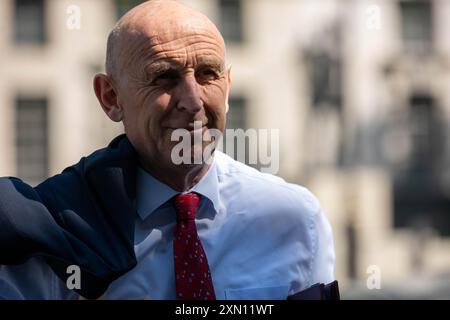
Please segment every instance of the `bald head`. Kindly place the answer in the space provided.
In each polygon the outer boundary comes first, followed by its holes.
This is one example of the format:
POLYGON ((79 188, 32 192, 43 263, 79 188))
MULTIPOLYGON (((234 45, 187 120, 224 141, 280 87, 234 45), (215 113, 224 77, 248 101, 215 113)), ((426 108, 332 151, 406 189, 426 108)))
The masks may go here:
POLYGON ((173 151, 179 142, 173 135, 179 133, 178 129, 188 130, 193 134, 198 131, 203 138, 189 151, 182 151, 187 156, 200 150, 202 155, 208 154, 215 149, 218 138, 212 132, 221 132, 225 131, 229 92, 231 85, 231 66, 225 66, 225 46, 223 38, 213 23, 204 15, 175 1, 169 0, 150 0, 134 8, 124 15, 117 24, 108 39, 108 50, 106 66, 107 75, 99 73, 94 77, 93 84, 95 93, 104 111, 112 121, 123 123, 125 133, 139 155, 141 165, 158 179, 177 190, 184 190, 195 184, 208 167, 206 160, 199 163, 178 163, 172 159, 173 151))
POLYGON ((172 0, 151 0, 145 2, 129 11, 119 20, 109 35, 107 43, 106 65, 106 73, 114 79, 118 77, 123 72, 126 67, 136 63, 136 59, 142 58, 143 56, 151 54, 151 47, 163 39, 170 41, 172 35, 178 35, 182 32, 188 34, 207 34, 212 40, 216 42, 219 50, 225 59, 225 44, 222 36, 215 25, 203 14, 176 1, 172 0))

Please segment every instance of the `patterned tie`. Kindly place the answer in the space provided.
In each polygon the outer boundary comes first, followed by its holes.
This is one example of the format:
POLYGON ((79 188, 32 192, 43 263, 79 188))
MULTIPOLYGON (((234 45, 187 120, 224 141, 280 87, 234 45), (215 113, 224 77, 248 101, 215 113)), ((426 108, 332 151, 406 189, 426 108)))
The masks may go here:
POLYGON ((176 284, 177 300, 214 300, 216 299, 210 271, 206 255, 198 236, 195 221, 196 212, 200 202, 200 196, 194 193, 176 195, 174 203, 177 211, 177 222, 174 237, 173 247, 174 251, 174 261, 176 284))

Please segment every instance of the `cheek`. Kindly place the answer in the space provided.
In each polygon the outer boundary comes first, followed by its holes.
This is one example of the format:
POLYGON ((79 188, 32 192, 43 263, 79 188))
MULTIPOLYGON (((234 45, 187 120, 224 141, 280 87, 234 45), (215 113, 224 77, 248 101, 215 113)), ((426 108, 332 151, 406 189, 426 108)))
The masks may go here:
POLYGON ((150 97, 142 104, 142 108, 140 117, 141 118, 137 120, 140 121, 141 125, 153 135, 160 134, 161 126, 164 116, 169 104, 170 96, 166 94, 155 97, 150 97))
POLYGON ((226 112, 226 86, 222 85, 211 85, 203 88, 203 100, 206 106, 206 112, 211 113, 215 120, 219 122, 224 120, 226 112))

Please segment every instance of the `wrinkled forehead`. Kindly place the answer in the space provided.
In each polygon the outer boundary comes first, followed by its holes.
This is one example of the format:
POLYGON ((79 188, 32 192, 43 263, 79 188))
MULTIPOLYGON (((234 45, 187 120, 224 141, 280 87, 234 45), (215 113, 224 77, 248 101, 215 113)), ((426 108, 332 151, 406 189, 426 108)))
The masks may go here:
POLYGON ((203 15, 196 13, 184 13, 167 12, 162 15, 145 15, 136 19, 126 27, 128 29, 122 35, 122 50, 124 48, 125 60, 142 61, 156 58, 157 59, 161 58, 170 53, 175 55, 193 51, 198 52, 205 52, 209 55, 215 56, 219 59, 225 60, 225 46, 224 41, 220 33, 212 22, 203 15))

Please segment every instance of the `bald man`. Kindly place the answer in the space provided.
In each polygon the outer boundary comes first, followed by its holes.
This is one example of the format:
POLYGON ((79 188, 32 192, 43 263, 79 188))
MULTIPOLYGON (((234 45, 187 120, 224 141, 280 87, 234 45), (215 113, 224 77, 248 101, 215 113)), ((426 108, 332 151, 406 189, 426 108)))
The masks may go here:
POLYGON ((316 198, 305 188, 286 182, 280 178, 260 172, 236 161, 215 149, 217 141, 212 132, 224 132, 231 81, 231 67, 227 66, 224 40, 214 24, 204 15, 177 2, 153 0, 139 5, 122 17, 110 34, 107 47, 106 74, 96 74, 93 84, 95 93, 103 110, 112 121, 123 123, 125 134, 118 137, 106 148, 98 151, 33 189, 15 178, 1 178, 0 186, 0 248, 2 252, 0 271, 0 297, 7 299, 76 299, 81 297, 112 299, 284 299, 318 283, 328 283, 334 280, 334 252, 331 228, 316 198), (203 139, 192 144, 187 158, 192 159, 197 151, 213 150, 203 161, 174 162, 172 151, 179 141, 174 141, 173 135, 181 129, 188 138, 200 133, 203 139), (79 268, 81 279, 76 278, 79 268))

